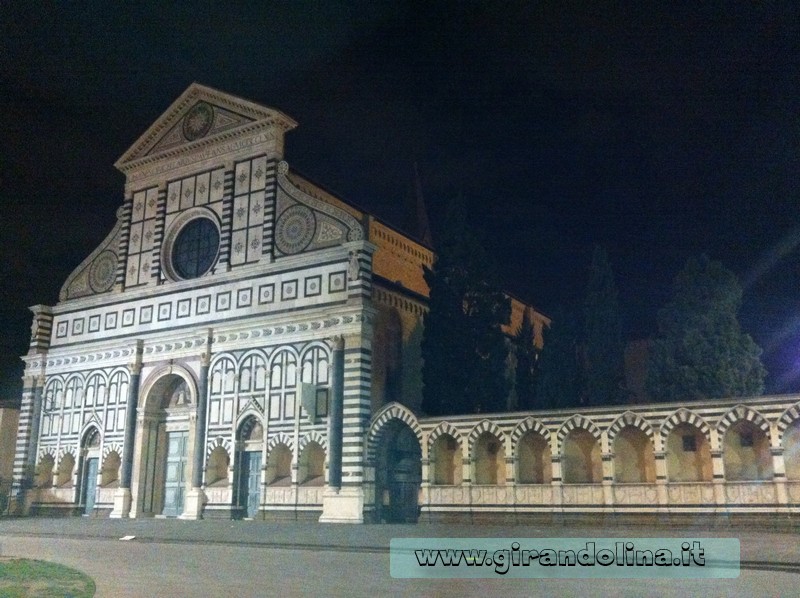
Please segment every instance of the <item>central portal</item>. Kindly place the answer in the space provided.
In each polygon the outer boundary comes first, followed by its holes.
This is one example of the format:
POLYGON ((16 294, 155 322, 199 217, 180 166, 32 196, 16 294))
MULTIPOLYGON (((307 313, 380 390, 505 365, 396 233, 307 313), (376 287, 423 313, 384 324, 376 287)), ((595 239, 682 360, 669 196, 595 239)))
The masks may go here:
POLYGON ((140 456, 137 463, 138 479, 135 485, 137 491, 136 502, 136 516, 181 517, 184 513, 186 497, 191 481, 192 461, 193 417, 196 410, 195 385, 191 375, 182 368, 180 374, 169 372, 155 379, 146 395, 139 437, 140 456))

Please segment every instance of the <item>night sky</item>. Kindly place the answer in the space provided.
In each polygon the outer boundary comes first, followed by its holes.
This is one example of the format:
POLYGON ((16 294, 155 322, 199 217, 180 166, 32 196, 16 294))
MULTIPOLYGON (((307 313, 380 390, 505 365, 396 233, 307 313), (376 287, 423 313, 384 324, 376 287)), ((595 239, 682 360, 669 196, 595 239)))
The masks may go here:
POLYGON ((746 290, 740 321, 765 350, 769 392, 800 392, 800 193, 800 10, 796 3, 744 3, 722 7, 708 3, 631 3, 628 8, 566 6, 563 2, 257 2, 252 9, 202 3, 113 6, 105 2, 38 7, 45 3, 5 2, 0 6, 0 396, 17 392, 30 329, 30 304, 55 304, 62 282, 109 232, 122 199, 124 178, 112 165, 193 80, 283 111, 300 123, 287 137, 286 158, 292 167, 347 200, 393 223, 405 222, 416 162, 434 230, 442 229, 445 206, 456 195, 464 199, 508 289, 544 311, 581 305, 593 244, 607 248, 616 277, 628 338, 643 338, 656 332, 656 311, 670 298, 672 280, 689 256, 706 253, 738 274, 746 290))

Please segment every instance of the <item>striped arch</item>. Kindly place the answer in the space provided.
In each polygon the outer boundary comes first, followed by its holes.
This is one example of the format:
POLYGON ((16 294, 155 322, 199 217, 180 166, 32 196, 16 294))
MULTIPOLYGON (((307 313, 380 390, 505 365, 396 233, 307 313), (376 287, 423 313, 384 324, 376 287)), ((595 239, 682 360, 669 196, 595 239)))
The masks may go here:
POLYGON ((474 458, 473 452, 475 442, 483 433, 488 432, 494 436, 495 438, 503 443, 504 451, 506 456, 511 454, 508 437, 494 422, 484 419, 474 426, 470 432, 468 438, 468 448, 470 457, 474 458))
POLYGON ((226 451, 230 458, 232 452, 230 439, 222 436, 218 436, 207 441, 206 454, 206 458, 208 459, 216 448, 221 447, 226 451))
POLYGON ((286 445, 290 451, 294 452, 294 444, 292 438, 284 433, 280 432, 269 439, 267 446, 267 454, 269 455, 271 452, 277 445, 282 444, 286 445))
POLYGON ((56 466, 57 460, 57 454, 55 450, 51 447, 47 447, 45 448, 40 448, 36 463, 39 464, 44 457, 49 455, 53 459, 54 467, 56 466))
POLYGON ((463 443, 463 440, 460 432, 452 425, 448 421, 443 421, 429 434, 428 441, 428 449, 431 450, 436 440, 441 436, 446 434, 454 438, 458 443, 460 447, 463 443))
POLYGON ((61 461, 66 454, 70 454, 77 464, 77 452, 75 448, 71 446, 69 447, 63 447, 58 450, 57 454, 56 464, 60 465, 61 461))
POLYGON ((646 434, 648 438, 652 441, 654 437, 654 432, 652 426, 640 416, 630 411, 626 411, 614 421, 608 429, 607 434, 609 444, 610 446, 618 433, 626 427, 631 426, 640 430, 646 434))
POLYGON ((303 451, 307 445, 311 442, 316 442, 327 454, 327 443, 326 439, 320 432, 316 431, 311 431, 303 436, 300 440, 298 444, 298 454, 302 454, 303 451))
POLYGON ((522 437, 528 432, 532 431, 542 436, 550 449, 550 433, 544 425, 538 420, 531 417, 527 417, 518 424, 513 430, 511 434, 511 442, 513 446, 517 445, 522 437))
POLYGON ((731 426, 740 421, 749 421, 755 425, 769 437, 770 425, 766 418, 758 412, 749 407, 739 404, 733 408, 720 418, 717 428, 720 438, 724 435, 731 426))
POLYGON ((575 414, 566 421, 559 429, 557 435, 557 451, 560 453, 562 449, 564 440, 571 431, 575 429, 583 429, 589 432, 599 442, 601 439, 601 433, 598 427, 589 419, 579 414, 575 414))
POLYGON ((797 420, 800 419, 800 402, 799 402, 785 410, 779 419, 777 424, 777 428, 781 441, 785 432, 790 425, 797 420))
POLYGON ((121 459, 123 454, 123 449, 122 444, 112 441, 104 445, 102 452, 102 460, 105 461, 106 457, 112 452, 116 452, 121 459))
POLYGON ((711 429, 707 422, 699 415, 685 408, 679 408, 662 424, 661 429, 662 438, 666 440, 672 430, 681 424, 686 423, 693 425, 703 433, 707 441, 711 442, 711 429))
POLYGON ((371 464, 374 460, 375 452, 388 424, 393 420, 399 420, 403 423, 409 426, 416 436, 421 448, 422 444, 422 433, 416 417, 412 411, 406 407, 393 401, 382 408, 374 415, 370 424, 369 431, 367 438, 367 462, 371 464))

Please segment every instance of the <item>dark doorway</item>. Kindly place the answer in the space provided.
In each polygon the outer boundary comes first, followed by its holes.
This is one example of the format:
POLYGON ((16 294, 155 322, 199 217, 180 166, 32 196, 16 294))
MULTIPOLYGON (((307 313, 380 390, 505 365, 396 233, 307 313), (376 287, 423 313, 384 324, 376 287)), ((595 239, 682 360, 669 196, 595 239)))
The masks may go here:
POLYGON ((83 495, 85 500, 84 511, 85 514, 91 514, 94 508, 97 485, 98 465, 100 461, 96 458, 88 458, 85 463, 85 470, 83 482, 83 495))
POLYGON ((389 423, 378 449, 376 469, 376 477, 378 509, 382 521, 390 523, 414 523, 418 520, 419 512, 418 498, 421 480, 421 449, 415 433, 409 426, 399 421, 389 423))
POLYGON ((260 451, 245 451, 241 453, 241 465, 240 488, 239 495, 246 512, 246 517, 250 518, 254 518, 257 514, 260 501, 261 467, 262 455, 260 451))

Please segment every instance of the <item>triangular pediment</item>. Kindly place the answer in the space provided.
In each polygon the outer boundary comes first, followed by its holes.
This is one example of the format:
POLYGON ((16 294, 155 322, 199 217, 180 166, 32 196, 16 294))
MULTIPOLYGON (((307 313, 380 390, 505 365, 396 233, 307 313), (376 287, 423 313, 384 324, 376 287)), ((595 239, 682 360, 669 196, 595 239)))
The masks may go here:
POLYGON ((296 128, 296 122, 281 112, 194 82, 148 129, 115 164, 118 169, 126 171, 142 162, 147 162, 204 146, 236 133, 270 127, 278 128, 282 132, 296 128))

